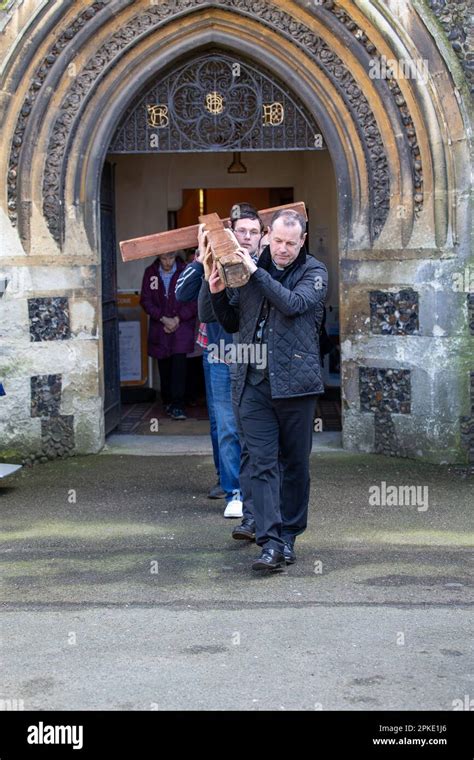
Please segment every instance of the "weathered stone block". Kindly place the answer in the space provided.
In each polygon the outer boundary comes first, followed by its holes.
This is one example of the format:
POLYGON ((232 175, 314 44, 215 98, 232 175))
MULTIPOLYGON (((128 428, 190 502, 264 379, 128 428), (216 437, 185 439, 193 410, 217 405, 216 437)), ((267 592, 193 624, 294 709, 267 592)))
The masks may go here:
POLYGON ((0 339, 7 341, 21 341, 28 345, 30 341, 30 335, 27 305, 25 299, 4 299, 0 301, 0 339))
POLYGON ((453 463, 459 460, 459 419, 438 421, 430 419, 423 415, 413 414, 409 415, 393 415, 392 420, 397 440, 402 443, 405 457, 418 458, 428 461, 444 463, 453 463), (432 444, 436 439, 436 447, 432 444))
POLYGON ((97 372, 82 373, 78 371, 63 376, 62 389, 62 405, 61 407, 63 414, 81 415, 86 416, 90 413, 91 417, 95 412, 95 409, 89 408, 91 403, 95 405, 96 399, 100 396, 99 379, 97 372))
POLYGON ((375 448, 375 434, 374 415, 370 414, 357 412, 351 410, 343 411, 343 427, 342 436, 344 449, 352 451, 360 451, 370 453, 374 452, 375 448))
POLYGON ((69 298, 71 337, 85 339, 98 337, 98 325, 97 304, 96 300, 90 301, 88 300, 69 298))
POLYGON ((99 396, 94 399, 89 399, 84 405, 83 411, 75 413, 75 453, 82 454, 97 453, 103 446, 105 442, 105 437, 103 423, 103 401, 99 396))
POLYGON ((420 334, 427 337, 432 336, 437 338, 461 336, 465 335, 467 316, 465 309, 466 298, 465 294, 456 292, 448 285, 444 288, 435 290, 430 287, 420 289, 420 334))

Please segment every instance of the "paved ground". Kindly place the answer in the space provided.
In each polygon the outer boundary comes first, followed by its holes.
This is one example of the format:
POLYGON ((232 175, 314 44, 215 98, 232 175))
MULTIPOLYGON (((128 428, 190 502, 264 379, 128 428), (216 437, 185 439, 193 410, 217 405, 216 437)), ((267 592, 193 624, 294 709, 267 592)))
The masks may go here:
POLYGON ((299 562, 283 573, 259 578, 249 568, 257 547, 229 538, 234 521, 222 519, 223 504, 205 499, 206 488, 214 481, 210 456, 90 456, 36 466, 0 483, 3 553, 3 684, 0 699, 23 699, 25 709, 237 709, 452 710, 454 701, 474 697, 472 648, 472 521, 473 482, 454 469, 409 461, 331 451, 313 454, 310 527, 297 544, 299 562), (371 506, 368 489, 384 481, 389 485, 428 486, 428 506, 371 506))

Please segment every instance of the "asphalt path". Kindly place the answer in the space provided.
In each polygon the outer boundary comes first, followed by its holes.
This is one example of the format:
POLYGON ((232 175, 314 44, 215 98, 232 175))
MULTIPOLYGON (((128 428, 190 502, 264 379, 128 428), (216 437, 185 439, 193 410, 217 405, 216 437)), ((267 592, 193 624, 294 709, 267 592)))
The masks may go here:
POLYGON ((298 562, 281 573, 260 576, 250 569, 259 548, 229 537, 235 521, 223 519, 223 502, 206 499, 207 489, 214 481, 210 456, 87 456, 27 468, 1 483, 2 539, 2 699, 32 710, 453 710, 473 699, 472 610, 473 481, 459 468, 371 455, 323 452, 312 456, 312 483, 309 528, 296 542, 298 562), (418 486, 424 499, 412 504, 373 504, 373 486, 382 486, 418 486))

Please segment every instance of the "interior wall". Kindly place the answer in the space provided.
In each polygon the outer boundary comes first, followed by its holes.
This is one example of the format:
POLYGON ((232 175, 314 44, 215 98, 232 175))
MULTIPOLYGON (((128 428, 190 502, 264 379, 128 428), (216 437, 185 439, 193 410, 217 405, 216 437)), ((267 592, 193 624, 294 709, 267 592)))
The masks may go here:
MULTIPOLYGON (((338 306, 337 198, 335 177, 330 156, 327 151, 274 152, 260 152, 242 154, 241 159, 248 169, 246 174, 228 174, 227 169, 232 159, 232 154, 224 153, 121 155, 109 155, 107 159, 116 164, 116 216, 118 241, 166 230, 168 210, 178 210, 183 203, 182 192, 184 188, 293 187, 295 201, 303 200, 306 204, 309 218, 309 246, 312 253, 325 263, 329 271, 328 305, 338 306)), ((118 289, 140 290, 144 269, 151 263, 152 259, 123 263, 118 250, 118 289)))

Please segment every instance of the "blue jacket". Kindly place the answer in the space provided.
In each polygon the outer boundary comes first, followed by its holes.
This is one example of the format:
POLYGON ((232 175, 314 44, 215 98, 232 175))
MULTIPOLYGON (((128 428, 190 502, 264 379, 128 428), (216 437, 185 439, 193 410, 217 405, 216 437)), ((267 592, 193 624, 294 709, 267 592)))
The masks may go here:
POLYGON ((217 320, 210 306, 210 299, 208 285, 204 278, 204 266, 199 262, 193 260, 180 275, 176 283, 175 294, 178 301, 187 302, 197 300, 202 289, 200 304, 209 301, 209 308, 206 308, 204 315, 200 307, 199 314, 199 319, 207 324, 208 343, 219 345, 221 339, 227 344, 233 344, 233 338, 231 334, 225 330, 217 320))

